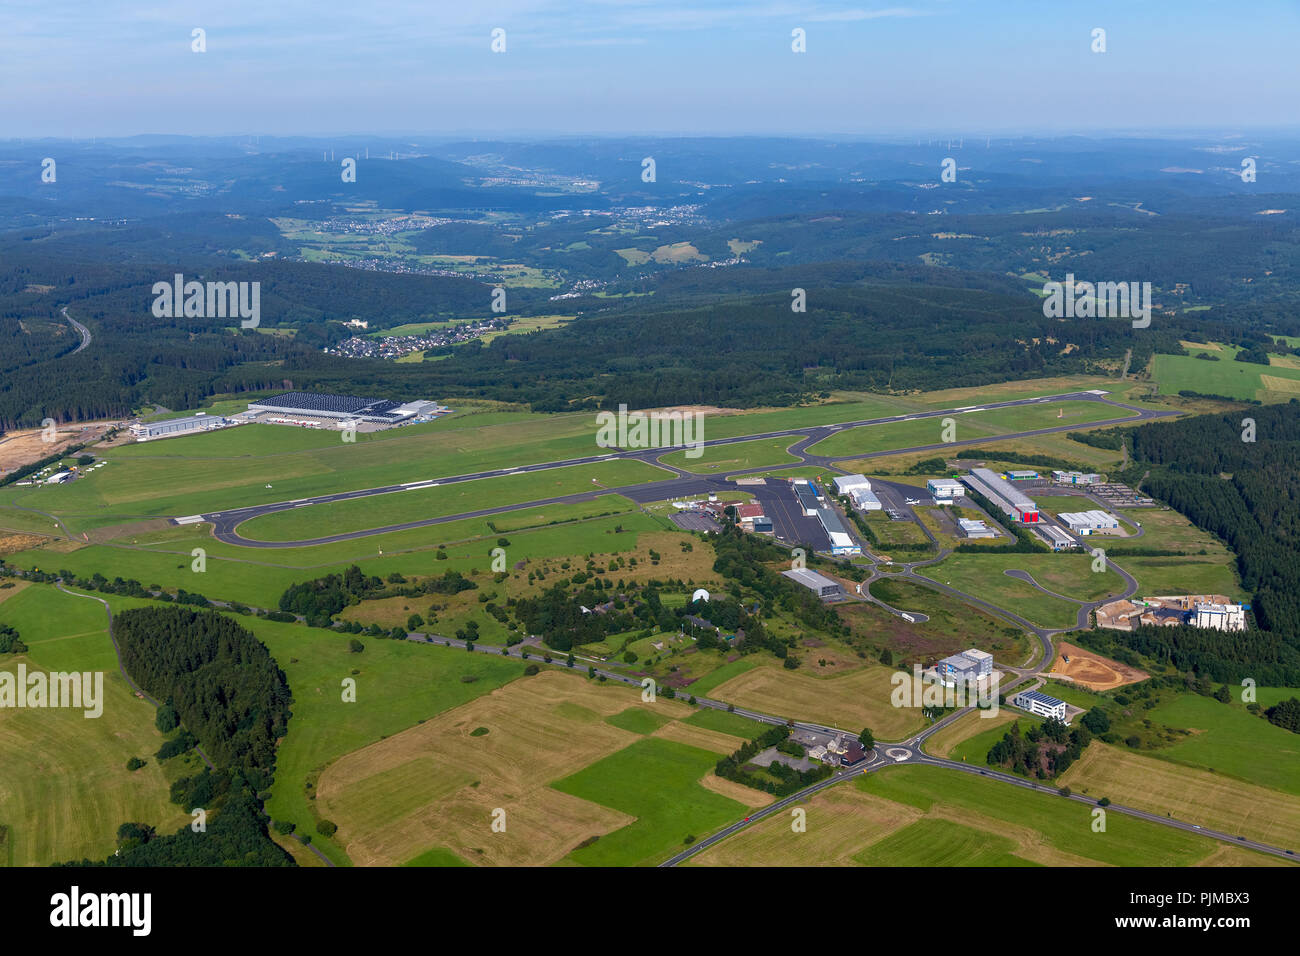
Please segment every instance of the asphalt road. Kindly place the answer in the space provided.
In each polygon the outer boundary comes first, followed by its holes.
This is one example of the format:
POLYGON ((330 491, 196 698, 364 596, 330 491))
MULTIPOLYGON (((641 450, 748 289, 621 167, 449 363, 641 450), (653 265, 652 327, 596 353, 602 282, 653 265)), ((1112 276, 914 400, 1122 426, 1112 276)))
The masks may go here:
POLYGON ((82 351, 90 344, 92 337, 89 329, 69 315, 66 306, 61 311, 62 316, 72 325, 74 329, 79 335, 81 340, 79 345, 68 354, 71 355, 82 351))

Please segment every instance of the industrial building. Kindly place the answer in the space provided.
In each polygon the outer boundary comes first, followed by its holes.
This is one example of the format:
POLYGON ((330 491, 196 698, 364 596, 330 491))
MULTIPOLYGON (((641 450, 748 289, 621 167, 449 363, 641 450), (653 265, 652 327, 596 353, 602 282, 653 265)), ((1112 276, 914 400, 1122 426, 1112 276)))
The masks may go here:
POLYGON ((1246 627, 1244 606, 1239 604, 1224 604, 1204 603, 1196 606, 1192 622, 1196 627, 1232 631, 1244 631, 1246 627))
POLYGON ((967 486, 982 495, 1010 517, 1023 523, 1036 523, 1039 519, 1039 509, 1033 500, 1000 476, 986 468, 973 468, 964 480, 967 486))
POLYGON ((840 555, 847 554, 860 554, 861 550, 850 535, 835 511, 829 508, 818 508, 815 513, 830 541, 832 554, 840 555))
POLYGON ((1037 691, 1022 691, 1011 700, 1014 705, 1035 715, 1047 718, 1054 718, 1068 724, 1065 702, 1037 691))
POLYGON ((54 473, 43 481, 47 484, 61 484, 71 480, 75 477, 75 472, 65 470, 54 473))
POLYGON ((238 424, 230 419, 217 415, 209 415, 201 412, 191 416, 152 422, 133 421, 129 426, 129 431, 136 441, 146 441, 215 429, 238 424))
POLYGON ((810 481, 798 479, 793 481, 793 489, 805 516, 815 516, 821 505, 815 487, 810 481))
POLYGON ((1038 472, 1031 470, 1014 470, 1006 472, 1005 479, 1013 482, 1039 480, 1040 476, 1038 472))
POLYGON ((1040 523, 1031 530, 1054 551, 1059 551, 1078 547, 1078 542, 1063 530, 1054 526, 1040 523))
POLYGON ((848 494, 855 489, 860 489, 871 492, 871 482, 861 474, 842 476, 836 476, 833 480, 837 494, 844 495, 848 494))
POLYGON ((956 497, 965 497, 965 488, 960 481, 953 479, 929 479, 927 483, 927 489, 938 504, 949 503, 956 497))
POLYGON ((1059 513, 1058 518, 1072 531, 1081 535, 1085 535, 1100 531, 1119 530, 1119 520, 1113 515, 1098 509, 1093 509, 1085 512, 1071 513, 1059 513))
POLYGON ((448 410, 436 402, 418 401, 403 404, 392 400, 309 392, 288 392, 248 404, 248 414, 255 416, 267 416, 272 419, 280 417, 364 422, 393 425, 415 420, 426 420, 448 410))
POLYGON ((1078 485, 1092 485, 1101 483, 1103 476, 1093 473, 1083 473, 1076 471, 1069 471, 1053 470, 1053 479, 1057 484, 1078 485))
POLYGON ((855 488, 849 492, 850 500, 855 508, 860 511, 868 511, 881 510, 883 506, 880 500, 872 491, 860 488, 855 488))
POLYGON ((804 568, 798 568, 782 571, 782 575, 811 590, 823 601, 834 600, 844 596, 843 588, 839 583, 814 571, 804 568))

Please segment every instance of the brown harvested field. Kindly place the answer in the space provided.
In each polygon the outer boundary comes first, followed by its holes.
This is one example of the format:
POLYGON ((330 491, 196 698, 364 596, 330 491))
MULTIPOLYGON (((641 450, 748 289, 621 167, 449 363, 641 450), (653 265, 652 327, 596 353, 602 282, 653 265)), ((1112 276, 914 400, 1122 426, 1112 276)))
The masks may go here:
POLYGON ((792 671, 772 666, 757 666, 719 685, 711 694, 714 698, 784 717, 815 721, 856 733, 863 727, 870 727, 879 739, 901 739, 925 725, 919 708, 895 708, 891 703, 893 668, 872 664, 844 675, 826 678, 815 677, 801 670, 792 671))
POLYGON ((0 556, 21 552, 38 546, 47 540, 46 536, 21 533, 8 533, 0 532, 0 556))
POLYGON ((718 777, 715 773, 711 772, 699 780, 702 787, 734 800, 752 809, 756 809, 765 806, 774 801, 776 798, 764 792, 724 778, 718 777))
POLYGON ((1131 752, 1094 740, 1075 764, 1060 777, 1060 783, 1082 793, 1156 813, 1168 813, 1179 819, 1232 834, 1238 834, 1277 846, 1300 847, 1300 797, 1239 781, 1204 770, 1187 767, 1131 752))
POLYGON ((723 755, 733 753, 746 743, 742 738, 694 725, 673 721, 655 730, 650 736, 661 737, 723 755))
POLYGON ((807 832, 797 833, 791 830, 792 815, 786 812, 779 813, 709 848, 688 861, 690 866, 854 866, 853 856, 861 850, 922 817, 919 809, 871 795, 850 785, 832 787, 818 793, 801 805, 807 814, 807 832))
MULTIPOLYGON (((566 672, 547 671, 515 681, 486 696, 338 759, 318 779, 316 810, 339 826, 337 838, 357 865, 397 865, 433 847, 445 847, 470 862, 502 866, 548 865, 559 860, 584 840, 610 832, 632 822, 628 815, 549 789, 549 784, 635 742, 641 736, 606 723, 604 718, 627 709, 632 698, 625 688, 603 686, 566 672), (506 832, 494 833, 491 828, 493 810, 506 811, 506 832), (480 726, 489 729, 486 735, 470 736, 480 726)), ((653 707, 675 718, 692 714, 690 706, 661 698, 653 707)))
POLYGON ((995 716, 986 718, 975 712, 970 713, 947 725, 925 740, 924 751, 939 757, 947 757, 956 746, 964 741, 985 731, 1013 722, 1018 718, 1017 714, 1009 710, 999 709, 995 716))
POLYGON ((1243 849, 1239 847, 1223 844, 1210 855, 1193 865, 1200 867, 1283 867, 1296 865, 1295 861, 1290 861, 1272 855, 1243 849))
POLYGON ((1100 692, 1139 682, 1150 677, 1147 673, 1066 642, 1060 642, 1057 647, 1057 656, 1048 677, 1069 677, 1072 682, 1088 689, 1100 692), (1066 655, 1070 658, 1068 664, 1063 660, 1066 655))

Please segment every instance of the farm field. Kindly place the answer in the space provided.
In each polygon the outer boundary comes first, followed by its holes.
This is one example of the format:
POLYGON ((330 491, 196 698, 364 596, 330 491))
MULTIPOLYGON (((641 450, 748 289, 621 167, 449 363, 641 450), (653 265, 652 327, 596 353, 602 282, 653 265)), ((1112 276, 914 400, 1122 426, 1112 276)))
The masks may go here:
POLYGON ((1276 789, 1300 797, 1300 736, 1249 713, 1238 702, 1226 705, 1214 699, 1193 694, 1184 694, 1151 710, 1150 719, 1176 727, 1191 729, 1194 734, 1180 742, 1153 752, 1158 756, 1179 763, 1212 769, 1218 774, 1226 774, 1247 782, 1276 789))
POLYGON ((907 766, 886 769, 816 794, 806 802, 807 833, 792 834, 787 816, 778 813, 692 858, 690 865, 794 866, 815 864, 846 865, 972 866, 1083 865, 1185 866, 1198 864, 1220 851, 1221 843, 1113 813, 1108 816, 1106 834, 1092 833, 1090 807, 1061 801, 1059 797, 1015 789, 968 774, 928 766, 907 766))
POLYGON ((118 825, 128 821, 147 822, 166 834, 190 823, 190 815, 169 800, 170 776, 153 756, 165 738, 154 727, 155 708, 136 698, 118 671, 103 606, 92 599, 61 593, 49 585, 32 584, 0 601, 0 622, 15 627, 31 650, 26 654, 0 656, 0 669, 13 674, 22 663, 31 671, 98 671, 103 673, 102 716, 88 720, 83 709, 0 709, 0 823, 9 829, 0 865, 46 866, 54 862, 88 859, 101 860, 113 853, 118 825), (144 758, 147 765, 133 772, 124 766, 131 757, 144 758))
MULTIPOLYGON (((982 712, 973 712, 966 714, 949 724, 926 739, 924 748, 925 752, 941 757, 949 757, 960 744, 982 735, 989 737, 989 747, 1010 729, 1008 725, 1017 719, 1018 712, 1000 708, 992 717, 984 717, 982 712)), ((970 761, 968 752, 963 752, 952 758, 970 761)), ((983 766, 988 748, 976 763, 983 766)))
POLYGON ((266 541, 288 541, 314 538, 327 528, 333 535, 478 510, 486 504, 500 506, 525 503, 539 498, 564 496, 665 479, 671 474, 641 461, 613 461, 559 468, 540 473, 522 473, 356 499, 300 507, 256 517, 239 526, 241 535, 251 539, 266 541))
POLYGON ((568 855, 566 862, 595 866, 651 865, 689 842, 687 838, 703 836, 746 814, 746 805, 700 786, 699 781, 712 770, 718 759, 716 753, 661 738, 647 738, 551 785, 553 789, 632 817, 635 821, 568 855))
MULTIPOLYGON (((410 865, 544 865, 561 861, 588 862, 589 851, 627 863, 651 862, 642 857, 664 839, 663 822, 679 818, 706 833, 720 806, 739 812, 744 806, 699 785, 720 755, 740 747, 743 739, 693 722, 699 714, 683 703, 664 699, 646 705, 628 688, 591 681, 577 673, 548 668, 536 676, 519 679, 335 760, 318 778, 316 811, 339 825, 338 837, 355 863, 374 866, 410 860, 410 865), (669 785, 646 799, 628 791, 646 791, 643 778, 626 776, 629 767, 650 768, 669 785), (505 810, 505 832, 490 829, 495 809, 505 810), (597 837, 589 848, 570 852, 597 837)), ((733 786, 727 781, 713 781, 718 790, 733 786)))
MULTIPOLYGON (((279 746, 275 782, 266 809, 273 819, 292 821, 300 832, 315 834, 316 806, 305 784, 314 783, 320 772, 337 759, 483 695, 522 675, 523 662, 410 642, 363 638, 365 649, 359 655, 349 652, 349 636, 244 617, 237 619, 264 642, 286 674, 295 700, 288 733, 279 746), (350 676, 356 680, 356 703, 342 702, 341 681, 350 676)), ((337 842, 314 834, 313 844, 337 863, 349 862, 337 842)), ((394 862, 403 862, 414 854, 407 854, 394 862)))
POLYGON ((785 436, 702 448, 702 455, 692 458, 689 451, 675 451, 660 457, 661 462, 696 474, 717 474, 732 471, 740 471, 767 466, 778 466, 800 461, 785 449, 800 440, 802 436, 785 436))
POLYGON ((1156 354, 1152 361, 1152 379, 1159 383, 1163 393, 1172 394, 1187 390, 1239 399, 1256 399, 1262 401, 1287 401, 1300 392, 1300 370, 1271 362, 1268 366, 1234 360, 1239 347, 1214 343, 1217 347, 1191 344, 1187 349, 1193 354, 1186 356, 1156 354), (1218 357, 1219 361, 1208 361, 1196 358, 1199 351, 1218 357))
POLYGON ((709 697, 778 716, 817 721, 856 734, 864 727, 870 727, 880 739, 900 739, 925 725, 919 709, 893 707, 890 701, 892 668, 877 664, 869 664, 840 676, 820 678, 800 670, 788 671, 778 666, 764 664, 749 669, 711 689, 709 697))
POLYGON ((1300 797, 1205 770, 1182 765, 1094 740, 1060 779, 1061 784, 1070 786, 1075 792, 1110 798, 1113 802, 1157 813, 1167 812, 1176 818, 1231 834, 1238 834, 1277 846, 1300 850, 1300 797))

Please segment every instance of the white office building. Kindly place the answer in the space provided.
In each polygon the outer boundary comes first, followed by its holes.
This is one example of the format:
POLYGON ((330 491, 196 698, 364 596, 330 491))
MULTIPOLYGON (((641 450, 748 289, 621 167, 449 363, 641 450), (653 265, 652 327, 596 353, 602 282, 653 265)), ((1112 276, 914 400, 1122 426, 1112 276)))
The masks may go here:
POLYGON ((1037 691, 1025 691, 1016 695, 1011 701, 1014 705, 1035 715, 1046 718, 1054 718, 1068 724, 1065 702, 1037 691))

